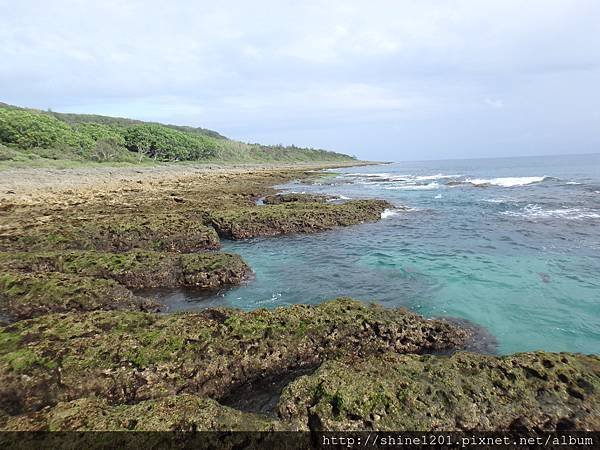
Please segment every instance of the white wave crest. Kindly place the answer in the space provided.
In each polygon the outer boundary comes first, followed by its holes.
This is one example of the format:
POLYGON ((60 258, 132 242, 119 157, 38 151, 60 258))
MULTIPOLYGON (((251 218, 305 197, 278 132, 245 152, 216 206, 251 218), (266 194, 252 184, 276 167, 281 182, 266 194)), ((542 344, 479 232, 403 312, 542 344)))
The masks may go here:
POLYGON ((349 173, 345 175, 355 177, 359 177, 378 178, 388 178, 392 175, 389 173, 349 173))
POLYGON ((395 186, 389 186, 384 188, 384 189, 391 190, 431 190, 440 188, 440 186, 437 182, 433 182, 425 185, 412 184, 408 184, 395 186))
POLYGON ((414 177, 415 180, 420 181, 434 180, 441 179, 445 179, 458 178, 462 176, 461 174, 450 175, 438 173, 439 174, 432 175, 418 176, 414 177))
POLYGON ((528 204, 519 211, 506 211, 499 213, 506 216, 530 219, 561 219, 570 220, 593 219, 600 219, 600 211, 587 209, 573 208, 551 209, 544 209, 536 204, 528 204))
POLYGON ((381 214, 381 219, 385 219, 398 215, 400 210, 396 209, 385 209, 381 214))
POLYGON ((544 176, 536 176, 532 177, 507 177, 487 179, 466 179, 465 182, 476 186, 482 186, 491 185, 505 187, 511 187, 528 185, 544 181, 548 177, 544 176))

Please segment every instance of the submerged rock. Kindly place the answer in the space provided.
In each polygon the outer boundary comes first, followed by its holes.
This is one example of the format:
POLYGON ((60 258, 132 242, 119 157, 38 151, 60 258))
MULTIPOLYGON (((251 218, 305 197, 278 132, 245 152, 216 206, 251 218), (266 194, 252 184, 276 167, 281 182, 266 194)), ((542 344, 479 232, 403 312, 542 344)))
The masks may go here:
POLYGON ((218 399, 226 397, 235 387, 266 377, 317 364, 328 358, 347 356, 362 357, 392 351, 400 353, 423 352, 461 346, 469 336, 468 332, 444 321, 428 320, 402 309, 390 310, 348 299, 340 299, 315 306, 300 305, 248 312, 226 309, 216 309, 195 313, 164 315, 130 312, 96 312, 79 314, 47 315, 0 328, 0 408, 13 415, 38 410, 46 406, 83 397, 94 396, 105 398, 112 404, 132 403, 184 393, 188 393, 218 399))
POLYGON ((294 423, 300 428, 316 430, 390 430, 449 431, 456 430, 475 431, 504 430, 529 431, 580 430, 600 430, 600 357, 577 354, 537 352, 498 357, 459 352, 449 357, 389 354, 361 359, 355 358, 325 362, 314 374, 299 378, 284 390, 279 406, 279 413, 282 419, 294 423))
POLYGON ((185 286, 193 286, 206 289, 212 289, 227 285, 239 284, 250 272, 249 266, 237 255, 225 253, 204 253, 186 254, 140 251, 121 253, 110 253, 91 251, 54 251, 50 252, 40 252, 0 253, 0 266, 9 267, 13 270, 27 273, 32 272, 59 272, 114 280, 130 288, 174 287, 185 286))
POLYGON ((387 202, 382 200, 351 200, 341 204, 294 201, 259 207, 248 207, 211 212, 209 222, 216 229, 220 236, 232 239, 243 239, 260 236, 270 236, 291 233, 308 233, 327 230, 340 226, 347 226, 365 222, 380 220, 382 212, 387 208, 394 207, 387 202))
POLYGON ((159 311, 161 305, 154 300, 135 296, 131 291, 113 280, 100 279, 60 273, 43 273, 27 274, 15 272, 0 273, 0 313, 10 319, 15 320, 27 319, 45 314, 71 311, 118 310, 159 311))
POLYGON ((9 235, 0 235, 0 250, 7 251, 80 250, 96 250, 110 252, 122 252, 134 249, 187 253, 220 248, 220 243, 216 230, 203 224, 201 220, 183 215, 170 214, 140 215, 134 213, 125 215, 94 216, 63 221, 54 221, 24 228, 20 230, 15 230, 9 235))

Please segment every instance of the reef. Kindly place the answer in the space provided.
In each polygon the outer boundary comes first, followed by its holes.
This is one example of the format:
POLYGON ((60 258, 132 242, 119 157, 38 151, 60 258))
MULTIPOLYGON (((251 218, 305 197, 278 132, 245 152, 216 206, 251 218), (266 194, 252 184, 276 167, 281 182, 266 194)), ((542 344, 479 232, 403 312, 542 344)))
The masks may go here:
POLYGON ((383 210, 394 207, 387 202, 380 200, 352 200, 341 204, 329 204, 316 201, 284 201, 278 204, 267 205, 260 207, 247 207, 230 209, 223 211, 213 211, 210 215, 210 223, 217 231, 221 237, 232 239, 245 239, 260 236, 272 236, 293 233, 310 233, 332 229, 336 227, 352 225, 380 220, 383 210))
POLYGON ((127 288, 112 280, 58 273, 50 273, 46 274, 36 273, 0 272, 0 314, 11 320, 21 320, 52 313, 105 310, 159 311, 161 305, 152 299, 139 297, 135 295, 127 288))
POLYGON ((36 272, 40 274, 57 272, 113 280, 129 288, 140 289, 144 288, 189 286, 205 289, 213 289, 241 282, 250 272, 250 268, 239 255, 218 252, 185 254, 143 251, 134 251, 123 253, 111 253, 91 251, 53 251, 44 252, 0 253, 0 265, 24 273, 36 272))
POLYGON ((325 362, 314 374, 297 379, 286 388, 278 406, 279 417, 301 429, 322 430, 409 430, 432 431, 478 431, 511 430, 520 432, 535 431, 600 430, 600 357, 565 353, 525 353, 501 357, 459 352, 449 357, 388 354, 359 359, 354 358, 325 362))
POLYGON ((9 251, 74 250, 72 249, 95 250, 109 252, 121 252, 137 249, 157 251, 189 253, 220 248, 220 241, 214 229, 203 224, 201 218, 190 215, 174 214, 146 215, 122 214, 120 215, 95 215, 63 221, 53 221, 21 229, 10 234, 0 236, 0 250, 9 251))
POLYGON ((291 203, 295 202, 310 203, 316 202, 317 203, 324 203, 328 201, 337 198, 332 196, 312 194, 294 193, 285 193, 283 194, 279 194, 271 195, 267 196, 262 199, 263 203, 269 205, 275 205, 285 203, 291 203))
POLYGON ((239 176, 226 173, 194 176, 184 180, 178 178, 155 185, 141 181, 115 191, 69 191, 36 203, 2 203, 3 215, 0 219, 0 273, 4 275, 0 288, 0 321, 26 319, 53 312, 123 309, 147 311, 156 309, 156 304, 149 299, 141 299, 128 290, 188 287, 213 291, 241 283, 252 271, 238 255, 216 252, 220 245, 219 235, 232 238, 300 232, 311 232, 378 219, 385 202, 364 201, 338 205, 326 204, 326 196, 294 194, 274 194, 270 185, 297 177, 315 177, 315 173, 296 170, 271 171, 248 171, 239 176), (265 194, 275 205, 257 206, 255 200, 265 194))
POLYGON ((470 336, 465 330, 442 320, 428 320, 405 310, 391 310, 348 299, 339 299, 314 306, 300 305, 248 312, 228 309, 210 309, 202 312, 166 315, 120 311, 46 315, 5 326, 0 333, 0 408, 5 412, 0 422, 2 429, 69 430, 73 429, 268 430, 542 430, 595 429, 599 426, 600 358, 573 354, 532 353, 501 357, 460 352, 448 356, 429 354, 463 347, 470 336), (242 387, 256 385, 269 376, 283 377, 300 368, 307 368, 290 379, 270 414, 231 407, 227 398, 242 387))
POLYGON ((445 321, 428 320, 402 309, 392 310, 348 299, 339 299, 316 306, 300 305, 248 312, 226 309, 210 309, 202 312, 164 315, 116 311, 42 316, 8 325, 0 331, 0 378, 3 382, 0 388, 0 408, 14 415, 32 411, 61 402, 89 396, 105 397, 111 404, 134 403, 164 396, 187 393, 218 399, 224 397, 235 387, 273 374, 284 373, 295 368, 317 364, 328 358, 346 355, 361 357, 392 351, 400 353, 420 353, 459 347, 469 338, 468 332, 445 321))
POLYGON ((181 394, 143 401, 133 405, 111 405, 104 399, 96 397, 83 398, 69 402, 62 402, 51 408, 47 408, 39 412, 6 419, 3 428, 14 431, 56 431, 63 430, 84 431, 88 430, 109 431, 198 431, 206 430, 217 431, 274 431, 278 429, 279 422, 261 415, 243 412, 224 406, 209 398, 185 394, 181 394))
POLYGON ((220 238, 239 239, 295 233, 309 233, 378 220, 386 209, 395 207, 382 200, 346 200, 311 194, 278 194, 270 186, 298 178, 315 177, 315 173, 292 169, 197 174, 160 180, 142 179, 102 188, 58 193, 35 199, 1 201, 0 227, 0 321, 8 322, 0 328, 0 430, 150 430, 154 431, 249 430, 500 430, 539 431, 600 429, 600 359, 596 356, 536 352, 499 357, 463 351, 493 347, 493 337, 486 337, 484 346, 473 343, 486 334, 465 323, 422 317, 403 309, 389 309, 343 297, 314 306, 299 305, 249 311, 221 308, 174 314, 156 313, 164 307, 151 298, 141 297, 137 289, 189 287, 214 290, 240 284, 252 271, 239 255, 218 252, 220 238))

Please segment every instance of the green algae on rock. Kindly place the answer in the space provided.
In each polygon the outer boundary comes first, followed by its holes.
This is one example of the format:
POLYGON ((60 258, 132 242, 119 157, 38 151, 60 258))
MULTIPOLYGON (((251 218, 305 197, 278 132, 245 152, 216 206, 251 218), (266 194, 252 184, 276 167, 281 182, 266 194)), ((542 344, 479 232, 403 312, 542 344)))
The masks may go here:
POLYGON ((59 403, 54 407, 25 415, 14 417, 6 417, 4 425, 0 425, 0 429, 14 431, 59 431, 63 430, 78 431, 94 430, 99 431, 240 431, 248 430, 257 431, 275 431, 280 422, 256 414, 246 413, 221 405, 213 399, 186 394, 181 394, 157 399, 143 401, 133 405, 111 405, 104 399, 96 397, 81 398, 70 402, 59 403))
POLYGON ((285 193, 279 194, 269 195, 263 198, 263 203, 270 205, 275 205, 283 203, 290 203, 294 202, 307 203, 324 203, 331 199, 336 198, 330 196, 313 194, 291 193, 285 193))
POLYGON ((176 287, 183 286, 192 286, 205 289, 213 289, 228 285, 239 284, 250 272, 250 268, 238 255, 214 252, 187 254, 144 251, 134 251, 122 253, 111 253, 92 251, 51 251, 40 252, 0 253, 0 265, 22 272, 59 272, 99 278, 112 279, 130 288, 176 287))
POLYGON ((572 429, 581 430, 600 430, 600 357, 577 354, 538 352, 499 357, 459 352, 450 357, 388 354, 381 356, 325 362, 314 374, 298 378, 285 389, 279 404, 279 413, 282 419, 296 423, 301 428, 316 430, 386 430, 439 431, 541 430, 548 431, 572 429))
POLYGON ((383 210, 394 207, 387 202, 380 200, 351 200, 341 204, 296 201, 258 207, 237 208, 221 211, 214 211, 210 213, 210 223, 222 237, 234 239, 244 239, 259 236, 271 236, 292 233, 308 233, 332 229, 339 226, 347 226, 366 222, 380 220, 383 210))
POLYGON ((184 215, 171 214, 141 215, 133 214, 93 215, 89 217, 57 221, 30 226, 15 230, 9 235, 0 235, 0 249, 7 251, 79 250, 95 250, 111 252, 122 252, 134 249, 187 253, 220 248, 220 242, 218 236, 213 228, 205 226, 200 219, 184 215))
POLYGON ((318 363, 327 358, 346 355, 366 356, 391 351, 400 353, 433 351, 459 347, 469 338, 469 332, 443 321, 428 320, 402 309, 393 310, 348 299, 340 299, 315 306, 298 305, 248 312, 226 309, 206 310, 202 312, 166 315, 130 312, 97 312, 77 314, 49 315, 15 323, 0 329, 0 408, 13 415, 37 410, 56 403, 94 395, 105 398, 112 404, 133 403, 183 393, 188 393, 218 399, 224 397, 235 387, 263 377, 318 363))
POLYGON ((68 274, 56 273, 31 273, 5 272, 0 274, 0 313, 14 320, 20 320, 34 317, 44 314, 73 311, 116 310, 159 311, 161 305, 153 300, 136 296, 129 290, 113 280, 99 279, 68 274))

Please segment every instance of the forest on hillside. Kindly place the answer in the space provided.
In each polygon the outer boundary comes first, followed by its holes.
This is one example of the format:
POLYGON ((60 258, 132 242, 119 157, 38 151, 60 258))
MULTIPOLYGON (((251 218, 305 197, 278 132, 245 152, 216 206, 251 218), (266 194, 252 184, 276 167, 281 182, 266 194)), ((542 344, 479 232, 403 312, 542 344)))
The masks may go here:
POLYGON ((55 160, 81 162, 115 162, 138 163, 153 161, 167 162, 182 161, 217 162, 280 162, 347 161, 355 158, 344 154, 317 149, 292 146, 250 144, 229 139, 212 130, 96 115, 61 113, 22 108, 0 103, 0 161, 22 163, 55 160))

